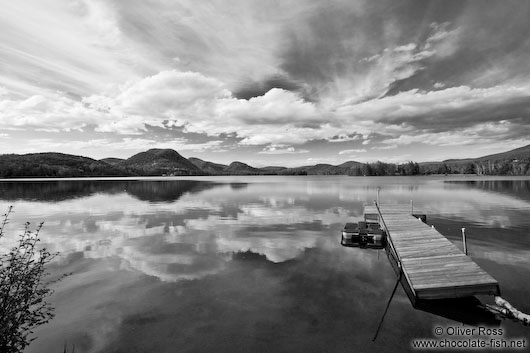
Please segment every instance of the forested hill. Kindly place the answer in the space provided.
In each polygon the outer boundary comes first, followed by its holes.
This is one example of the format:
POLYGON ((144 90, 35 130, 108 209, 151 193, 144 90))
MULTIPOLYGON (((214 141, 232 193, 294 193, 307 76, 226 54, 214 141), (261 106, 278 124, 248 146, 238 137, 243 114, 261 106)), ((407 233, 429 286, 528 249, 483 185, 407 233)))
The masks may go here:
POLYGON ((127 159, 107 158, 100 161, 85 157, 59 153, 40 153, 20 155, 14 154, 0 155, 0 177, 4 178, 27 177, 79 177, 102 176, 149 176, 172 175, 204 175, 205 173, 175 151, 168 149, 152 149, 137 154, 127 159))
POLYGON ((454 173, 463 174, 494 175, 530 175, 530 144, 523 147, 501 153, 489 155, 472 159, 456 159, 446 160, 442 162, 437 162, 423 163, 420 167, 422 174, 445 173, 450 174, 454 173))
POLYGON ((139 175, 204 175, 205 173, 191 162, 177 152, 171 149, 149 149, 151 150, 139 153, 127 159, 117 163, 116 166, 120 166, 128 169, 139 175))
POLYGON ((80 177, 103 176, 148 176, 199 175, 341 175, 364 176, 446 174, 512 175, 530 175, 530 145, 506 152, 477 158, 420 163, 410 162, 399 164, 378 162, 372 163, 362 163, 351 161, 339 165, 321 164, 291 168, 276 166, 257 168, 241 162, 233 162, 229 165, 215 163, 195 158, 188 159, 171 149, 153 149, 139 153, 127 159, 109 158, 98 160, 86 157, 59 153, 37 153, 21 155, 13 154, 0 155, 0 178, 43 177, 80 177))
POLYGON ((0 177, 4 178, 25 177, 71 177, 94 176, 120 176, 131 175, 131 172, 117 166, 114 166, 104 162, 85 157, 59 153, 35 153, 22 155, 12 154, 0 155, 0 177))

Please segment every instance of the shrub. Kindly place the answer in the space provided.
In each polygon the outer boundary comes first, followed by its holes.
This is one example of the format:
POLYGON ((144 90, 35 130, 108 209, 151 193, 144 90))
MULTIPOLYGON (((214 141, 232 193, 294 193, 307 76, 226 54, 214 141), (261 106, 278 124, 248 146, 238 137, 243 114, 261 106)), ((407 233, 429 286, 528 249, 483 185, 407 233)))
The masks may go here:
MULTIPOLYGON (((7 253, 0 253, 0 352, 10 353, 15 352, 21 352, 35 339, 33 329, 40 325, 45 324, 54 317, 54 308, 45 300, 53 291, 48 287, 51 282, 44 282, 48 274, 44 268, 57 254, 38 248, 39 236, 43 223, 39 224, 33 232, 28 221, 25 225, 23 233, 19 235, 16 245, 7 253)), ((9 207, 8 212, 0 218, 0 241, 4 236, 5 227, 13 208, 9 207)))

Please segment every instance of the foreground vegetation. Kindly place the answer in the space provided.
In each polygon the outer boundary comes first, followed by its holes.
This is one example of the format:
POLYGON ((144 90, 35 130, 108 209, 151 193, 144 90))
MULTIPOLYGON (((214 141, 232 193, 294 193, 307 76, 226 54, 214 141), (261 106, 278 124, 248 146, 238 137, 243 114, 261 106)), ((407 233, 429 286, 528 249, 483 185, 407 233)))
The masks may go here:
MULTIPOLYGON (((0 253, 0 352, 5 353, 21 352, 35 339, 32 335, 33 329, 46 323, 54 317, 54 311, 51 305, 45 300, 53 292, 49 287, 50 282, 44 282, 47 275, 45 267, 57 254, 49 252, 45 249, 38 249, 39 235, 42 223, 33 232, 27 222, 23 232, 19 237, 15 246, 6 253, 0 253)), ((0 240, 3 240, 5 230, 12 208, 9 208, 8 212, 3 215, 0 225, 0 240)))

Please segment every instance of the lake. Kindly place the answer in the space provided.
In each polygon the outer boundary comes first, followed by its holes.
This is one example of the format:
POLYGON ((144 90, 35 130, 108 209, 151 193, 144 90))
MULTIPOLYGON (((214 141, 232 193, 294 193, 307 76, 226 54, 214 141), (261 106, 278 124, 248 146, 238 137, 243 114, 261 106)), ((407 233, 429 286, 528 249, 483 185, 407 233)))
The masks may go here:
MULTIPOLYGON (((28 220, 34 225, 45 222, 41 235, 43 245, 61 254, 49 268, 51 274, 73 273, 53 286, 55 292, 50 299, 56 309, 56 318, 35 331, 37 338, 25 352, 62 352, 65 343, 77 352, 408 352, 414 338, 435 338, 434 328, 463 326, 451 313, 467 311, 448 302, 436 310, 421 310, 413 307, 400 286, 391 301, 376 341, 372 342, 396 282, 396 276, 383 250, 345 247, 340 245, 340 232, 345 223, 362 219, 363 205, 373 203, 379 186, 381 203, 411 203, 427 215, 427 221, 462 249, 461 228, 466 227, 469 256, 499 281, 503 297, 524 313, 530 311, 530 178, 443 177, 367 177, 325 176, 271 177, 227 177, 47 180, 0 181, 0 211, 13 204, 15 212, 6 230, 10 238, 0 241, 4 250, 28 220)), ((462 321, 502 328, 504 339, 523 338, 530 345, 530 329, 512 320, 500 320, 472 311, 462 321)), ((492 297, 479 297, 481 303, 493 303, 492 297)))

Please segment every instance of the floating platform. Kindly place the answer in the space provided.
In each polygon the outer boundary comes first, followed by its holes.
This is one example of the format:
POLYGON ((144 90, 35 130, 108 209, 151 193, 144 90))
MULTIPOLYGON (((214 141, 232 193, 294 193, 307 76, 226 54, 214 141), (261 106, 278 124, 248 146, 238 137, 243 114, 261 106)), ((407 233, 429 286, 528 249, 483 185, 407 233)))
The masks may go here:
POLYGON ((341 245, 349 247, 371 248, 378 249, 383 249, 385 246, 385 235, 379 224, 375 222, 370 222, 362 221, 357 223, 346 223, 341 233, 341 245))
POLYGON ((500 295, 499 283, 490 275, 477 265, 471 258, 467 256, 450 241, 433 228, 425 224, 425 215, 420 212, 413 212, 410 205, 378 205, 365 206, 364 213, 366 221, 376 221, 386 233, 389 258, 394 269, 401 277, 406 291, 414 306, 418 300, 444 299, 466 297, 476 295, 500 295))

